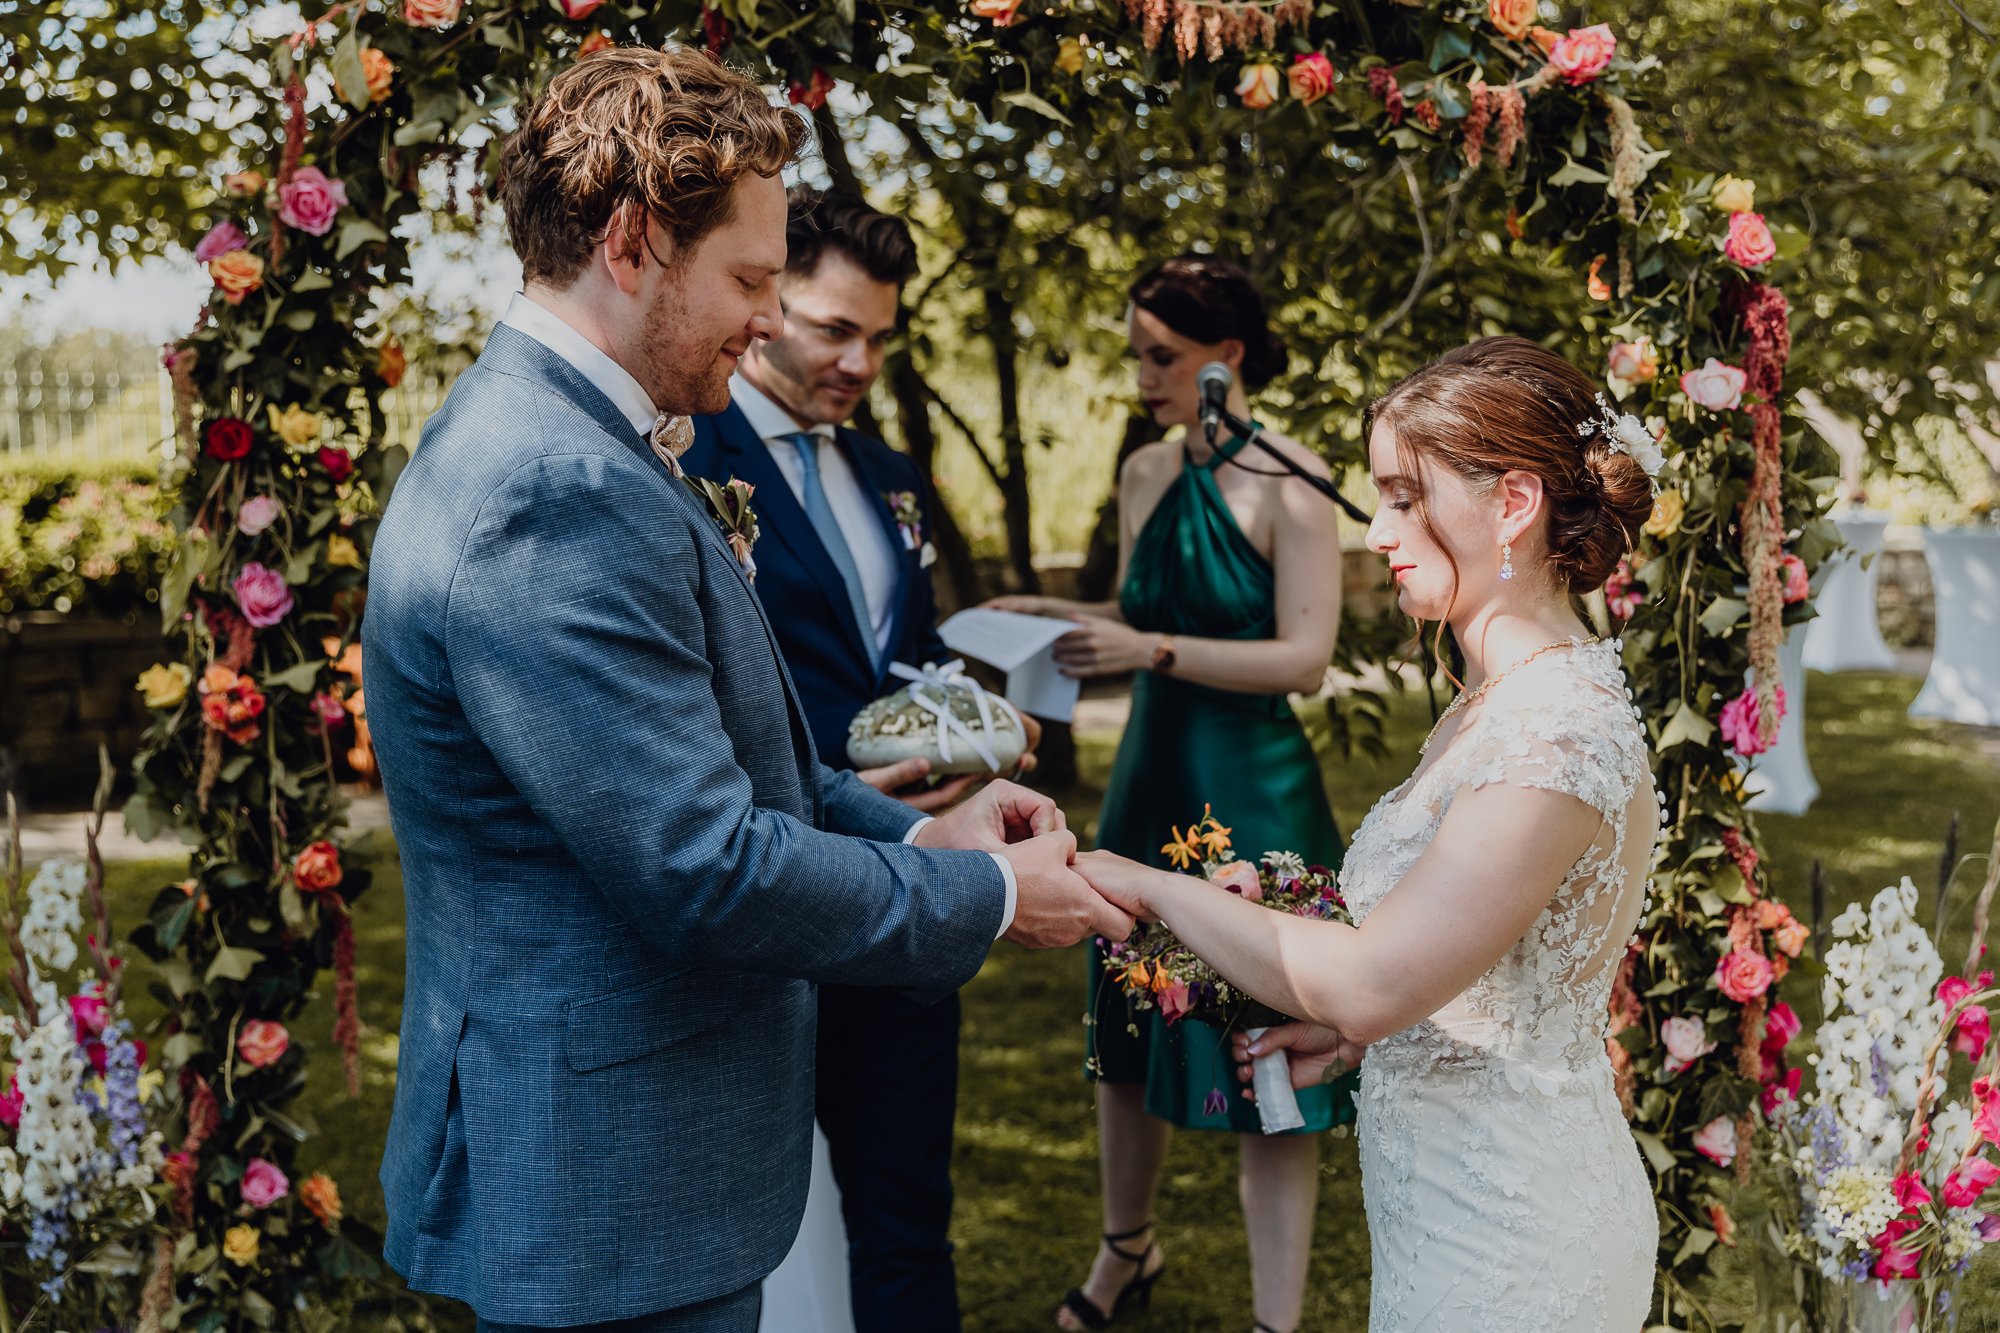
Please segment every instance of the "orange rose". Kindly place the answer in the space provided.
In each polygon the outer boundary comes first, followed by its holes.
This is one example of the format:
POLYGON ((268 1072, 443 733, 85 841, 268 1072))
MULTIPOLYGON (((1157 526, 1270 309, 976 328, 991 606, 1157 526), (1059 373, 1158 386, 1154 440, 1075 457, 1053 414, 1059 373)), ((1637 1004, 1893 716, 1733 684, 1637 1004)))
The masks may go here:
POLYGON ((1533 24, 1537 9, 1537 0, 1489 0, 1488 18, 1508 38, 1518 41, 1525 37, 1533 24))
POLYGON ((301 892, 314 893, 329 891, 338 887, 343 877, 338 851, 332 843, 323 840, 312 843, 298 853, 293 868, 295 881, 301 892))
POLYGON ((245 1062, 256 1068, 265 1068, 282 1058, 289 1046, 289 1035, 283 1024, 274 1021, 258 1019, 246 1023, 239 1035, 237 1045, 238 1053, 245 1062))
POLYGON ((614 42, 610 34, 602 30, 598 30, 586 37, 579 47, 577 58, 582 59, 601 51, 613 48, 614 42))
POLYGON ((366 47, 359 53, 370 103, 379 104, 390 96, 396 66, 391 59, 378 48, 366 47))
POLYGON ((1773 936, 1775 942, 1784 957, 1791 958, 1799 957, 1804 946, 1810 938, 1810 930, 1805 924, 1794 918, 1777 928, 1773 936))
POLYGON ((238 249, 214 258, 208 262, 209 273, 226 300, 233 305, 240 305, 245 297, 262 286, 265 266, 263 260, 246 249, 238 249))
POLYGON ((462 6, 462 0, 403 0, 403 15, 406 21, 414 26, 432 28, 444 28, 457 20, 462 6))
POLYGON ((375 371, 387 388, 396 388, 403 379, 406 368, 406 355, 398 342, 393 337, 386 340, 379 348, 375 371))
POLYGON ((342 1204, 336 1183, 324 1173, 314 1173, 300 1187, 299 1196, 306 1208, 325 1226, 329 1228, 336 1226, 343 1216, 342 1204))
POLYGON ((259 171, 253 169, 225 174, 222 182, 225 192, 234 197, 243 198, 253 197, 262 193, 267 183, 265 175, 259 171))
POLYGON ((1562 34, 1538 25, 1530 28, 1529 35, 1536 46, 1546 54, 1550 53, 1562 39, 1562 34))

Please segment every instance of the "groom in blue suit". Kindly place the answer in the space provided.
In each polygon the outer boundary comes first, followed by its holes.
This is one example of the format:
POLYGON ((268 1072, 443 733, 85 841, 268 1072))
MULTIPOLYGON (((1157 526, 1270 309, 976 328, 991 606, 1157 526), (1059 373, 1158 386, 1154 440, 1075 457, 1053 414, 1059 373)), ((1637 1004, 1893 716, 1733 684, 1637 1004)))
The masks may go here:
POLYGON ((997 935, 1044 947, 1130 927, 1069 868, 1075 845, 1051 803, 1003 782, 933 821, 819 761, 803 710, 749 582, 741 529, 682 476, 688 413, 721 411, 743 351, 780 330, 776 283, 785 266, 783 168, 799 151, 804 127, 748 80, 698 54, 623 48, 577 61, 525 108, 500 160, 500 191, 525 288, 434 418, 391 497, 374 545, 363 643, 371 722, 406 884, 408 953, 396 1098, 381 1174, 389 1216, 386 1256, 417 1287, 471 1303, 484 1333, 563 1328, 622 1333, 746 1333, 756 1327, 760 1282, 792 1244, 809 1178, 816 984, 870 982, 944 996, 973 975, 997 935))
MULTIPOLYGON (((914 462, 882 441, 844 427, 882 369, 887 344, 898 328, 901 288, 916 271, 916 250, 906 225, 849 194, 794 188, 789 215, 787 267, 778 284, 786 321, 783 336, 750 348, 732 381, 730 408, 695 420, 695 442, 681 461, 690 472, 721 482, 733 478, 753 483, 761 524, 756 591, 770 619, 823 759, 846 769, 848 725, 867 703, 904 685, 889 666, 943 661, 951 655, 938 635, 931 577, 930 486, 914 462)), ((949 1227, 960 1011, 957 995, 922 997, 882 986, 826 985, 820 991, 816 1101, 846 1224, 855 1333, 953 1333, 961 1327, 949 1227)), ((967 776, 906 798, 919 811, 947 808, 975 780, 967 776)), ((884 769, 869 779, 885 786, 912 775, 884 769)))

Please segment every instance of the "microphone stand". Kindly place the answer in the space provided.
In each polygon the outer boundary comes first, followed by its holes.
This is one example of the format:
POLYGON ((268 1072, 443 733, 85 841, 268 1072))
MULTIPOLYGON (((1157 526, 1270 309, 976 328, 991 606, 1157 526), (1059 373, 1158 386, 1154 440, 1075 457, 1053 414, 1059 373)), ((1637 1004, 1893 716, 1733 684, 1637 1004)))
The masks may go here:
POLYGON ((1313 475, 1264 438, 1262 428, 1237 416, 1224 407, 1219 406, 1203 416, 1203 428, 1208 446, 1214 450, 1218 424, 1227 424, 1233 432, 1264 451, 1292 475, 1305 482, 1335 504, 1352 519, 1365 527, 1372 522, 1372 517, 1345 498, 1331 481, 1313 475))

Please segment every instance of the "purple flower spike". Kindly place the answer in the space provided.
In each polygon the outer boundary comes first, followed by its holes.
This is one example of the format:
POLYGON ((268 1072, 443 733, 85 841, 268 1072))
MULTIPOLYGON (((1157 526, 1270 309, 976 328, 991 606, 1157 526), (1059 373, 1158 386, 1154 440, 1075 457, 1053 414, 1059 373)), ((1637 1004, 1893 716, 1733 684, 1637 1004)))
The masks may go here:
POLYGON ((1211 1116, 1225 1114, 1227 1107, 1227 1103, 1225 1095, 1220 1088, 1211 1088, 1204 1101, 1204 1114, 1211 1116))

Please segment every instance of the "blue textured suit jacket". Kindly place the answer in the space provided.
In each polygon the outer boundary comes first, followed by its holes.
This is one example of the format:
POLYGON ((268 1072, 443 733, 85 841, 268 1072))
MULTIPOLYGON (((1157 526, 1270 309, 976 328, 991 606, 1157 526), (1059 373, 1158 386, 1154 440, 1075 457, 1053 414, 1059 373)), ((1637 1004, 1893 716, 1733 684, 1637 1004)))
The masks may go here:
POLYGON ((465 1300, 490 1321, 551 1325, 617 1320, 704 1300, 761 1279, 787 1252, 801 1215, 809 1169, 815 981, 864 983, 949 992, 975 973, 1001 922, 1005 883, 990 856, 901 846, 913 812, 819 763, 768 623, 700 498, 666 471, 616 408, 574 368, 525 334, 501 326, 428 425, 378 530, 363 637, 369 715, 406 880, 408 956, 397 1091, 381 1176, 390 1216, 386 1254, 416 1287, 465 1300))
POLYGON ((937 635, 933 585, 921 559, 921 545, 930 539, 931 490, 915 463, 880 440, 841 428, 835 438, 868 496, 898 558, 898 581, 888 650, 878 667, 871 661, 865 637, 872 629, 858 624, 839 572, 763 441, 737 406, 721 414, 694 418, 696 441, 681 459, 687 471, 721 482, 735 476, 756 486, 752 504, 761 518, 755 590, 777 631, 819 753, 835 767, 849 767, 846 745, 849 722, 866 704, 904 683, 886 674, 892 660, 917 666, 952 655, 937 635), (906 492, 915 496, 924 519, 914 548, 902 538, 888 495, 906 492))

